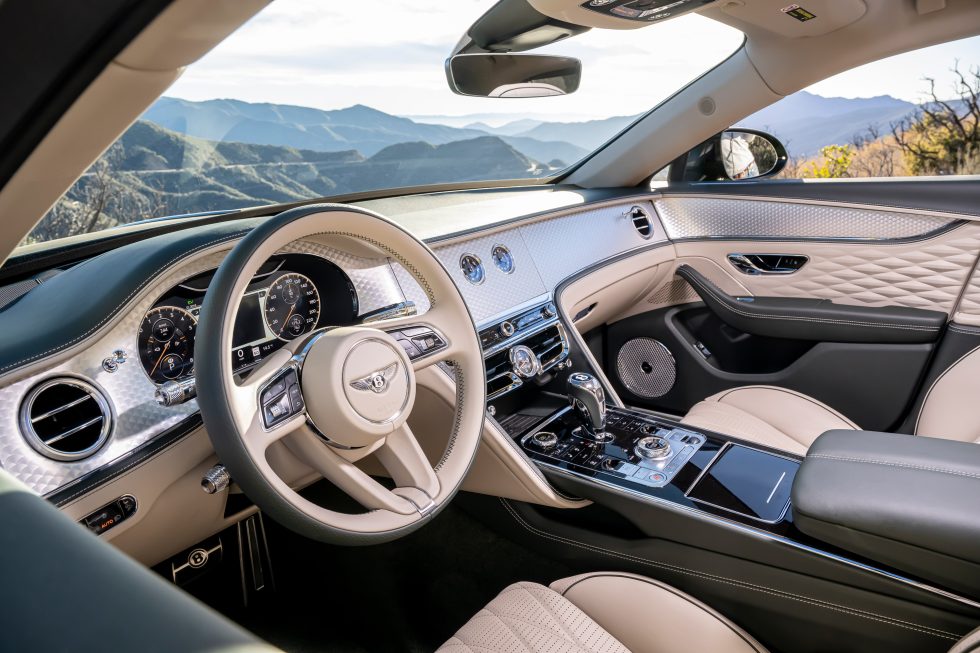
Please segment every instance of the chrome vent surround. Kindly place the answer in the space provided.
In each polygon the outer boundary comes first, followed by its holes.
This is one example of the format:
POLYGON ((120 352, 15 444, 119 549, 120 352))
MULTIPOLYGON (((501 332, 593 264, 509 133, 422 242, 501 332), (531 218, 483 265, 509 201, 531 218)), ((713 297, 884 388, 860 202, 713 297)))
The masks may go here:
MULTIPOLYGON (((555 321, 508 345, 515 346, 519 344, 529 347, 538 358, 541 364, 541 373, 545 373, 567 358, 569 351, 569 340, 561 322, 555 321)), ((487 394, 487 402, 498 398, 522 386, 524 381, 513 372, 509 357, 509 347, 492 354, 486 360, 487 394)))
POLYGON ((649 239, 653 234, 653 228, 650 215, 648 211, 639 205, 634 205, 628 210, 627 214, 631 220, 634 227, 643 239, 649 239))
POLYGON ((20 415, 20 425, 23 436, 34 449, 46 457, 60 461, 77 461, 92 455, 104 445, 110 435, 112 424, 112 413, 105 395, 94 386, 82 380, 68 377, 59 377, 44 382, 36 386, 28 393, 21 406, 20 415))

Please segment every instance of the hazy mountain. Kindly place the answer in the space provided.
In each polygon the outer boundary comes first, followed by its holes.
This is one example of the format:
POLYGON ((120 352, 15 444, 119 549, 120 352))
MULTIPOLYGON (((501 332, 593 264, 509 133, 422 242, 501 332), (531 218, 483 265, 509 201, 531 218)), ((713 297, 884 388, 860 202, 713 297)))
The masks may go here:
POLYGON ((434 145, 483 136, 484 132, 416 122, 409 119, 391 115, 363 105, 328 111, 300 106, 250 103, 236 100, 215 100, 200 102, 164 97, 155 102, 143 115, 143 119, 184 135, 214 140, 294 147, 322 151, 356 150, 369 156, 390 145, 404 142, 423 141, 434 145))
POLYGON ((883 134, 888 132, 890 124, 910 115, 916 108, 915 104, 888 96, 880 96, 869 98, 828 98, 801 91, 774 104, 739 122, 740 126, 758 129, 771 133, 783 142, 791 156, 811 156, 819 152, 820 147, 830 144, 845 144, 850 142, 855 135, 866 134, 869 126, 875 126, 883 134))
POLYGON ((517 135, 544 141, 566 141, 591 152, 614 136, 635 120, 638 116, 618 116, 600 120, 595 120, 580 122, 544 122, 526 131, 518 133, 517 135))
POLYGON ((504 135, 513 136, 527 131, 541 124, 546 121, 531 119, 520 119, 511 121, 499 126, 495 127, 483 122, 476 122, 465 125, 466 129, 478 129, 494 135, 504 135))

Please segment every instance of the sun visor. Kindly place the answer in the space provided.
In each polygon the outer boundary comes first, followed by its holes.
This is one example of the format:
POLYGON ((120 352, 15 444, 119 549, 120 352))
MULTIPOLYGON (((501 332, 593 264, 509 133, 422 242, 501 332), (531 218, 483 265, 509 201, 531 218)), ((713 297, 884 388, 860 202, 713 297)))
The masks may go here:
POLYGON ((636 29, 667 20, 704 8, 717 6, 723 4, 724 0, 527 0, 530 5, 539 12, 563 22, 597 28, 612 29, 636 29))

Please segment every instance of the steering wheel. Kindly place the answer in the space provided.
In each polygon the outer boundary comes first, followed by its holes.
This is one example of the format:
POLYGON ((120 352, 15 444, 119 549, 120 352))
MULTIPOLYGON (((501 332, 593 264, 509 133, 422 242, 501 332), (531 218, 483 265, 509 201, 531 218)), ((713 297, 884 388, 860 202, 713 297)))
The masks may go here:
POLYGON ((262 223, 243 238, 224 259, 208 288, 197 331, 195 360, 198 400, 203 420, 218 457, 250 499, 277 521, 302 535, 336 544, 373 544, 405 536, 433 518, 456 493, 477 452, 485 416, 485 370, 478 333, 458 288, 434 252, 408 232, 380 215, 351 206, 322 204, 289 210, 262 223), (235 377, 231 361, 233 326, 244 291, 262 264, 288 244, 309 237, 330 239, 399 262, 418 282, 432 305, 424 315, 399 317, 364 326, 319 328, 267 356, 243 381, 235 377), (446 361, 456 380, 455 418, 445 451, 435 466, 430 464, 406 422, 416 395, 415 371, 446 361), (279 441, 367 510, 359 515, 329 510, 302 497, 275 472, 267 457, 270 447, 279 441), (446 344, 412 360, 390 332, 416 327, 429 329, 446 344), (389 473, 396 487, 388 489, 354 464, 372 452, 389 473))

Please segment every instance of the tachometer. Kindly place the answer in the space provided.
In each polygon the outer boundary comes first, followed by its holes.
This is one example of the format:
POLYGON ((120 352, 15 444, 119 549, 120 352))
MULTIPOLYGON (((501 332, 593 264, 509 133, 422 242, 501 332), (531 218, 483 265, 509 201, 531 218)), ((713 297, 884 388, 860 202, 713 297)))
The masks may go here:
POLYGON ((265 318, 270 331, 282 340, 292 340, 316 328, 319 319, 320 309, 319 293, 311 280, 306 276, 296 273, 287 273, 279 277, 270 285, 265 306, 265 318))
POLYGON ((162 306, 150 310, 145 316, 139 329, 138 340, 140 360, 150 379, 156 383, 161 383, 189 375, 193 369, 194 338, 196 327, 196 318, 183 308, 171 306, 162 306))

